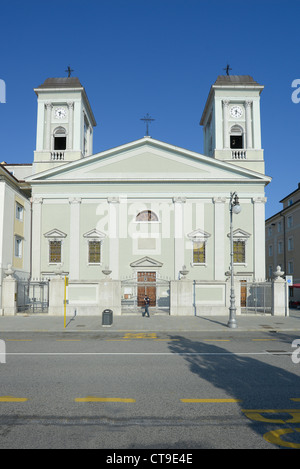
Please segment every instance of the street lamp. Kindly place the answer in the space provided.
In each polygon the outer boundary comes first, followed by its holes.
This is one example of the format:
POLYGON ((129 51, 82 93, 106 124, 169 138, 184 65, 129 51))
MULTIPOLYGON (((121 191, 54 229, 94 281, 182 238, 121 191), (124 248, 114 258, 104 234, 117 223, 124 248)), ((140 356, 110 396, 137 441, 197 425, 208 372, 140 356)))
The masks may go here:
POLYGON ((230 193, 230 267, 231 283, 230 300, 229 315, 228 328, 237 328, 236 315, 235 295, 234 286, 233 257, 234 253, 233 252, 233 213, 238 215, 241 211, 241 208, 238 197, 236 192, 230 193))

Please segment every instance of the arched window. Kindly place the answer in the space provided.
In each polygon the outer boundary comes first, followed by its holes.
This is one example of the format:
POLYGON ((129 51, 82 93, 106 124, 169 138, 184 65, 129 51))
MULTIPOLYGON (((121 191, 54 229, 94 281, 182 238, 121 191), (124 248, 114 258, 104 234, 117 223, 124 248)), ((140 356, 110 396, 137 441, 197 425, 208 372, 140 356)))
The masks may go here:
POLYGON ((243 129, 239 125, 235 125, 231 128, 230 133, 230 148, 233 149, 243 149, 244 147, 243 129))
POLYGON ((158 221, 158 217, 157 216, 153 211, 149 210, 143 210, 145 211, 141 211, 136 217, 136 221, 139 222, 156 222, 158 221))
POLYGON ((66 129, 63 127, 59 127, 55 129, 53 133, 54 143, 53 149, 56 150, 66 150, 66 129))

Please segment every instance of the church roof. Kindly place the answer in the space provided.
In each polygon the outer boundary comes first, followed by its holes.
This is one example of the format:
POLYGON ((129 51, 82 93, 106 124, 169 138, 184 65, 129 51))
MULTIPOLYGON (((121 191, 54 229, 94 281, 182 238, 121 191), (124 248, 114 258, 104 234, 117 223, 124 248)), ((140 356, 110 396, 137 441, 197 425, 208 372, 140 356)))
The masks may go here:
POLYGON ((77 77, 63 77, 61 78, 47 78, 44 83, 39 86, 38 89, 60 88, 84 88, 77 77))
POLYGON ((239 84, 244 85, 259 85, 251 76, 247 75, 219 75, 214 85, 224 85, 229 84, 235 85, 239 84))

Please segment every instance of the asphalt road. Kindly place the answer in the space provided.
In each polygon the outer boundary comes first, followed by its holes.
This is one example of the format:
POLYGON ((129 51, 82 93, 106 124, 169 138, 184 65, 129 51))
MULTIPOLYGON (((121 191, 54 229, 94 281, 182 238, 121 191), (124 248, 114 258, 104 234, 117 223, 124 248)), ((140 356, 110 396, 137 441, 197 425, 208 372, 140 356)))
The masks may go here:
POLYGON ((298 338, 295 333, 247 332, 235 331, 231 334, 189 332, 177 334, 128 332, 104 333, 84 332, 73 333, 23 332, 7 332, 0 335, 6 346, 6 363, 0 363, 0 449, 42 448, 155 450, 232 449, 257 449, 300 448, 300 364, 292 362, 292 354, 296 349, 292 347, 293 340, 298 338))

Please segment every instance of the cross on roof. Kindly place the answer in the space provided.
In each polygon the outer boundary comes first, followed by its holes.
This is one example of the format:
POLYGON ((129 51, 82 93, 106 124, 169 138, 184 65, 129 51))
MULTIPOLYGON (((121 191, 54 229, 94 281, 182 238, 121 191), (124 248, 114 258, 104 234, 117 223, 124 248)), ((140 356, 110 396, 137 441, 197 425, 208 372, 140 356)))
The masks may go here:
POLYGON ((222 69, 225 70, 227 75, 229 76, 229 71, 232 70, 228 64, 227 64, 226 68, 222 69))
POLYGON ((148 112, 145 117, 144 115, 144 118, 139 119, 143 121, 146 123, 146 136, 149 136, 149 123, 150 123, 156 119, 151 118, 151 117, 148 112))
POLYGON ((74 70, 71 69, 69 65, 67 69, 67 70, 64 71, 68 73, 68 77, 71 77, 71 74, 74 70))

